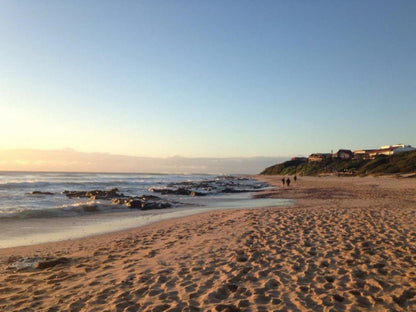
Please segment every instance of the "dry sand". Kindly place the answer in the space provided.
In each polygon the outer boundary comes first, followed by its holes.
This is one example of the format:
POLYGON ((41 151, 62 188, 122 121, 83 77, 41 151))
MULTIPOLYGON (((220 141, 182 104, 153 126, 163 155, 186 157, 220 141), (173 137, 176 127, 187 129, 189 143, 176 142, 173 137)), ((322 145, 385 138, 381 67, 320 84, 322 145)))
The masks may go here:
POLYGON ((268 195, 295 199, 295 207, 218 211, 162 222, 133 230, 70 241, 0 250, 0 311, 344 311, 416 311, 416 179, 372 178, 302 177, 288 189, 280 186, 280 177, 259 177, 278 186, 275 190, 261 196, 268 195))

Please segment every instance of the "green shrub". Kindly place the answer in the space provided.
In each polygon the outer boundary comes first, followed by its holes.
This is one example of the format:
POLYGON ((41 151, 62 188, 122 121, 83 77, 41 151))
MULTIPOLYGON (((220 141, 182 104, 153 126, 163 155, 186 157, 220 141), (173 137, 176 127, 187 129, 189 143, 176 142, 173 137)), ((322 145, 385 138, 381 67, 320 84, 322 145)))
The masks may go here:
POLYGON ((274 175, 292 175, 296 174, 307 175, 316 175, 324 173, 341 172, 352 172, 357 175, 368 174, 383 174, 406 173, 411 173, 416 172, 416 151, 411 151, 389 156, 381 155, 371 160, 365 160, 359 159, 355 160, 327 159, 322 161, 310 162, 304 162, 297 160, 289 161, 266 168, 261 174, 274 175))

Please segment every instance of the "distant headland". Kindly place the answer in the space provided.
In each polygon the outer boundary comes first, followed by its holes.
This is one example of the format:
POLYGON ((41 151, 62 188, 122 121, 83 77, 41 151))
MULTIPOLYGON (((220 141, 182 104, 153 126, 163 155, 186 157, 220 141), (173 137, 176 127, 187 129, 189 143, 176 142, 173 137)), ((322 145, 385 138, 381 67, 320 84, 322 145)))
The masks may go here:
POLYGON ((294 175, 292 174, 305 175, 334 174, 343 175, 363 175, 372 174, 376 175, 391 174, 400 174, 415 173, 416 177, 416 148, 409 145, 401 144, 383 146, 378 149, 365 149, 352 151, 347 149, 341 149, 334 153, 314 153, 306 157, 294 157, 290 160, 282 163, 271 166, 262 171, 261 174, 268 175, 294 175))

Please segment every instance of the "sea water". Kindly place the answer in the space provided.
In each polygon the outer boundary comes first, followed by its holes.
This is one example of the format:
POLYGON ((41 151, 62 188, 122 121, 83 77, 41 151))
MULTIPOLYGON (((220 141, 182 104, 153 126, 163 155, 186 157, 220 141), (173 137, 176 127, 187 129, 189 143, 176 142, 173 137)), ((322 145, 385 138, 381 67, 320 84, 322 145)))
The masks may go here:
MULTIPOLYGON (((251 192, 228 194, 214 193, 201 197, 195 197, 180 195, 162 195, 153 193, 152 188, 162 189, 173 183, 197 183, 203 181, 222 181, 231 177, 202 175, 142 174, 112 173, 70 173, 50 172, 46 173, 34 172, 0 172, 0 248, 25 245, 76 238, 126 229, 144 225, 154 222, 217 209, 249 208, 282 205, 289 205, 291 201, 267 198, 253 199, 251 192), (108 190, 116 187, 120 192, 126 196, 157 195, 167 201, 176 203, 172 208, 142 211, 115 204, 108 200, 92 200, 88 198, 68 198, 62 191, 77 191, 108 190)), ((242 185, 248 188, 255 186, 256 190, 268 188, 253 179, 241 179, 242 185)))

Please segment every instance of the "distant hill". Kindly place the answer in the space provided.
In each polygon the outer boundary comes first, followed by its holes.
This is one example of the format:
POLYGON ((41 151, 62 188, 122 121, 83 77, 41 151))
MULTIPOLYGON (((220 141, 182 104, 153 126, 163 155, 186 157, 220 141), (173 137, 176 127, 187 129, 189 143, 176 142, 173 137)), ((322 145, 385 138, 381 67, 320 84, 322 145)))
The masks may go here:
POLYGON ((292 175, 296 174, 301 175, 316 175, 326 173, 336 173, 348 175, 360 175, 369 174, 378 175, 404 173, 416 173, 416 151, 410 151, 397 154, 390 156, 385 156, 381 155, 372 160, 354 160, 330 159, 321 161, 307 162, 303 162, 300 160, 289 161, 266 168, 261 174, 268 175, 292 175))

